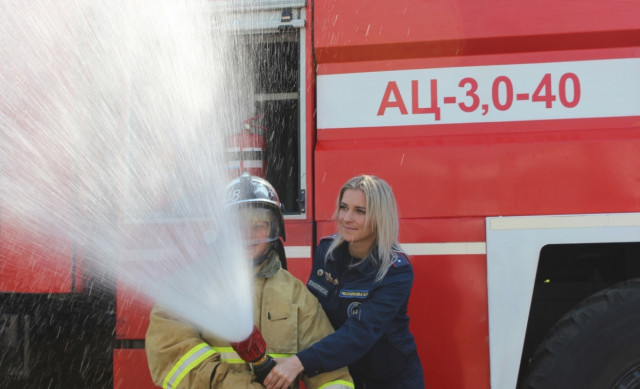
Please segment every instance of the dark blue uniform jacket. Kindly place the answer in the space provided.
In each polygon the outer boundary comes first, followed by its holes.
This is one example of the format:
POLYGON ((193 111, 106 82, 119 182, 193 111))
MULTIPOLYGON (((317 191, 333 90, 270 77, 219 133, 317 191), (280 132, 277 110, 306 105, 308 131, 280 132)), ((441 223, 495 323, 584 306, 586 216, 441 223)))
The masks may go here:
POLYGON ((407 314, 407 305, 413 281, 413 269, 406 255, 399 254, 382 281, 375 282, 376 268, 369 259, 349 270, 348 265, 356 260, 349 255, 346 242, 332 253, 332 257, 325 262, 326 253, 333 237, 323 238, 315 253, 312 271, 306 287, 319 299, 336 332, 297 354, 308 374, 329 371, 348 365, 356 382, 392 382, 408 375, 422 375, 414 339, 409 330, 409 318, 407 314))

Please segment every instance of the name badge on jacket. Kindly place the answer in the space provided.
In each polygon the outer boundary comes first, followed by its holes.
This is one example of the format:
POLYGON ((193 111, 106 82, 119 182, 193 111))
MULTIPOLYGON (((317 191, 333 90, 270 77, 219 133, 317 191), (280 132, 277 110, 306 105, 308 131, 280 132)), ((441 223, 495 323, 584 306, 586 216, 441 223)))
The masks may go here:
POLYGON ((353 290, 342 289, 339 293, 339 297, 344 298, 359 298, 363 299, 367 297, 368 297, 369 291, 367 290, 353 290))

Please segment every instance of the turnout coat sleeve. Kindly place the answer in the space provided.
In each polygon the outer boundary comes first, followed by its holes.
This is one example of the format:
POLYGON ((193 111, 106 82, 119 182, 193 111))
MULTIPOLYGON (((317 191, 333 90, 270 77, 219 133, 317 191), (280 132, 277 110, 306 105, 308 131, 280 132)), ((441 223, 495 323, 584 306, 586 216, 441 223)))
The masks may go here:
POLYGON ((150 317, 150 324, 146 336, 145 345, 149 368, 153 380, 156 385, 165 388, 207 388, 227 389, 250 388, 264 388, 263 386, 252 381, 252 373, 248 371, 231 370, 226 363, 220 363, 220 354, 210 349, 209 345, 203 340, 202 334, 192 327, 180 321, 164 310, 157 306, 152 309, 150 317), (185 354, 195 356, 194 351, 205 359, 193 364, 193 368, 177 381, 170 379, 179 376, 181 372, 174 370, 178 366, 185 368, 189 367, 189 361, 185 359, 185 354), (215 369, 215 374, 213 382, 209 382, 215 369))

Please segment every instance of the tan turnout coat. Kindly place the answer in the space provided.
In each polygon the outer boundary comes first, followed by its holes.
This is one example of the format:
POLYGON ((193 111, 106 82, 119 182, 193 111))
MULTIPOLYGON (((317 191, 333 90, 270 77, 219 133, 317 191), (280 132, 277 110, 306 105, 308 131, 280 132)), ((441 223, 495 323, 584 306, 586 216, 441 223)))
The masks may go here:
MULTIPOLYGON (((150 324, 146 336, 146 350, 151 375, 156 385, 167 388, 197 388, 228 389, 265 388, 257 383, 249 365, 240 361, 227 342, 191 326, 176 318, 156 305, 151 313, 150 324), (215 368, 214 378, 209 383, 215 368)), ((333 328, 317 300, 300 280, 281 268, 277 254, 273 252, 256 270, 254 304, 254 321, 266 341, 268 354, 294 354, 333 332, 333 328)), ((309 377, 303 374, 302 378, 307 389, 332 389, 353 388, 352 380, 346 368, 309 377)), ((283 357, 288 355, 275 355, 274 357, 283 357)))

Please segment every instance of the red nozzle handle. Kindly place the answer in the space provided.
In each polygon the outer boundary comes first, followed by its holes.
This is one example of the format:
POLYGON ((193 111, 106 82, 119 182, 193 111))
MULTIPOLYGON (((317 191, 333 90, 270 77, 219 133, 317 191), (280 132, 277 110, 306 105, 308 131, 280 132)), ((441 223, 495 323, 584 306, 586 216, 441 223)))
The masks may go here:
POLYGON ((244 361, 251 363, 255 363, 264 357, 266 350, 266 343, 257 327, 254 325, 252 333, 245 339, 239 342, 229 342, 232 347, 244 361))

